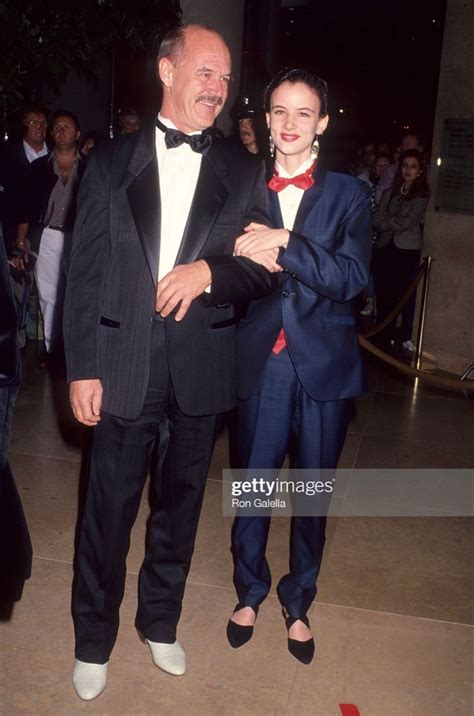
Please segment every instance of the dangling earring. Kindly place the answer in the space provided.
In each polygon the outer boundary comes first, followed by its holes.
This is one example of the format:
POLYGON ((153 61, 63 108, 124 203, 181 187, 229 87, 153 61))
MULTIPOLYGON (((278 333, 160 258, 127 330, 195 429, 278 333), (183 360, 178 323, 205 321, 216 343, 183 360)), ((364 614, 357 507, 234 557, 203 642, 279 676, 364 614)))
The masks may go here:
POLYGON ((273 159, 275 156, 275 148, 273 140, 271 134, 269 136, 269 147, 270 155, 273 159))
POLYGON ((317 158, 319 153, 319 144, 318 135, 316 135, 311 148, 311 157, 315 162, 317 158))

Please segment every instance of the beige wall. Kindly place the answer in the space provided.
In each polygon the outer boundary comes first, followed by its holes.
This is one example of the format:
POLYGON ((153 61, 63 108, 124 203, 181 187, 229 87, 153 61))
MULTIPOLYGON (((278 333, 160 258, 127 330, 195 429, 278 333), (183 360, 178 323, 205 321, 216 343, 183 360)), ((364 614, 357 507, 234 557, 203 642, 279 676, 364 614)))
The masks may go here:
POLYGON ((472 118, 474 114, 474 46, 472 30, 474 26, 474 2, 470 0, 448 0, 438 91, 438 99, 433 141, 430 183, 432 194, 425 222, 425 242, 424 253, 434 256, 430 284, 424 350, 435 358, 438 367, 458 374, 462 373, 469 364, 474 363, 474 215, 436 211, 434 207, 438 172, 436 160, 440 153, 442 127, 446 118, 472 118))
POLYGON ((230 88, 228 100, 217 121, 217 126, 227 134, 231 131, 232 124, 229 114, 229 109, 232 105, 238 93, 239 86, 244 12, 244 0, 181 0, 181 5, 184 23, 205 23, 213 26, 222 34, 230 49, 232 60, 232 70, 235 81, 230 88))

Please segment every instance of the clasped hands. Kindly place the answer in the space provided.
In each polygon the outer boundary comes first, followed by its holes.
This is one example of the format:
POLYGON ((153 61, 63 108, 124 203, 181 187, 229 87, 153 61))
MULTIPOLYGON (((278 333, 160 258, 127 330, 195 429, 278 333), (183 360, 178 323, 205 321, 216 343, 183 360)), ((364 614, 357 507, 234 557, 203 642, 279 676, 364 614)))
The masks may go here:
MULTIPOLYGON (((202 259, 190 264, 178 265, 158 282, 156 297, 156 310, 164 319, 177 308, 175 320, 179 321, 184 318, 192 301, 203 293, 211 283, 211 272, 207 263, 202 259)), ((243 229, 245 233, 237 238, 235 246, 235 255, 248 257, 271 272, 283 270, 276 262, 280 247, 286 247, 289 239, 289 232, 283 229, 271 229, 258 223, 251 223, 243 229)), ((79 422, 90 427, 97 425, 100 420, 103 388, 100 379, 72 381, 70 387, 70 400, 74 415, 79 422)))
MULTIPOLYGON (((158 282, 156 297, 156 311, 164 318, 168 317, 177 308, 174 320, 181 321, 187 313, 192 301, 201 295, 211 283, 212 278, 208 264, 202 259, 189 264, 177 265, 158 282)), ((236 239, 234 252, 236 256, 246 256, 273 273, 283 270, 276 262, 279 249, 288 245, 289 233, 286 229, 271 229, 261 224, 253 222, 244 227, 244 233, 236 239)))
POLYGON ((290 234, 288 230, 284 229, 273 229, 258 223, 252 222, 243 229, 245 233, 238 237, 235 244, 234 252, 236 256, 244 256, 253 260, 266 268, 273 273, 282 271, 282 267, 277 262, 278 255, 280 248, 286 248, 288 244, 290 234))

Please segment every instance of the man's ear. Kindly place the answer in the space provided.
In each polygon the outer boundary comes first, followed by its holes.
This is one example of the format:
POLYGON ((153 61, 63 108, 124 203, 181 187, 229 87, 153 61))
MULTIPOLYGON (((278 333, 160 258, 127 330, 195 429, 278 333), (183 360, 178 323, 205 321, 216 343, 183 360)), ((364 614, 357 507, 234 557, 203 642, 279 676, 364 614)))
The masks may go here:
POLYGON ((160 79, 165 87, 170 87, 172 83, 173 73, 173 66, 171 62, 168 58, 165 57, 160 59, 157 69, 158 75, 160 79))

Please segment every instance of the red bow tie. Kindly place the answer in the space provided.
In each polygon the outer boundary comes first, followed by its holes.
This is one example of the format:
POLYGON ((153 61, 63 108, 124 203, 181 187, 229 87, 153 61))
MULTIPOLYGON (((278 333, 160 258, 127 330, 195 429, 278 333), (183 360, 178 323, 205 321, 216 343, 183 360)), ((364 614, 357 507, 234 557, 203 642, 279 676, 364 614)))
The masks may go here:
POLYGON ((288 186, 293 185, 304 190, 306 190, 313 186, 315 182, 312 176, 315 166, 315 161, 304 173, 288 178, 280 177, 276 168, 274 175, 268 182, 268 187, 276 192, 279 192, 288 186))

